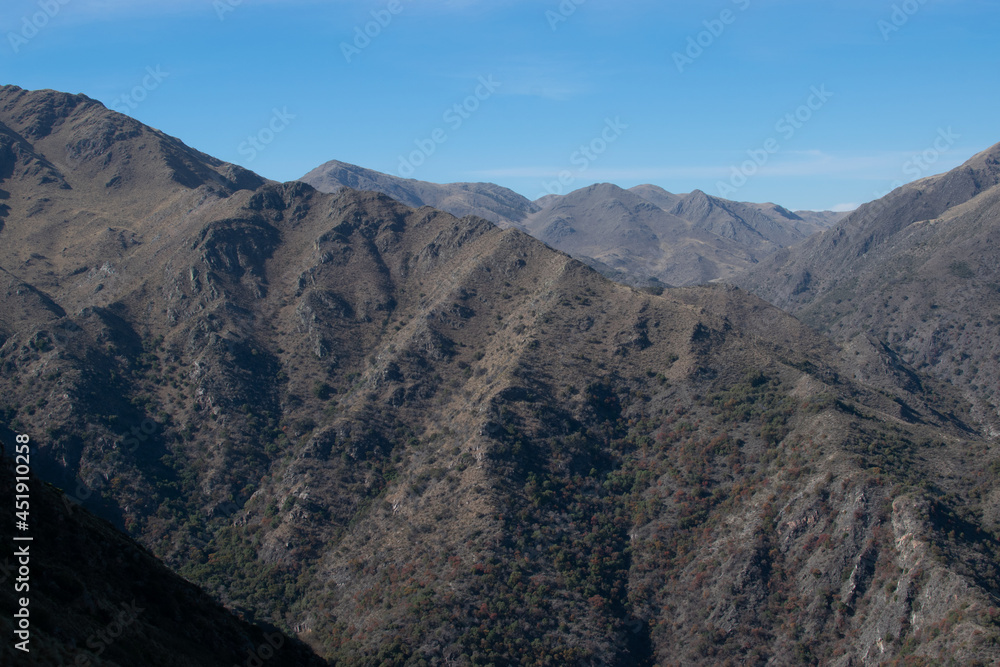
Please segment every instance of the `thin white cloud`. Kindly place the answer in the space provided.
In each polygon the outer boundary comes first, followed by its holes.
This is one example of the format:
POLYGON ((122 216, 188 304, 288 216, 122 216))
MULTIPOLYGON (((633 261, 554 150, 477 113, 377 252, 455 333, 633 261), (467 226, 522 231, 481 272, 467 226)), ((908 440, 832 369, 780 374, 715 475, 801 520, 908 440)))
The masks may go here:
POLYGON ((495 73, 504 83, 498 95, 528 96, 563 102, 596 91, 594 81, 606 76, 607 72, 579 69, 571 65, 572 58, 545 56, 534 54, 510 55, 503 63, 499 63, 495 73))
POLYGON ((295 5, 323 4, 323 0, 217 0, 121 0, 72 0, 66 6, 66 15, 78 21, 103 21, 136 16, 199 14, 216 17, 220 14, 227 16, 246 7, 268 5, 290 6, 295 5))
POLYGON ((587 93, 591 92, 592 88, 587 84, 553 80, 536 80, 528 80, 514 81, 504 86, 504 90, 498 92, 502 95, 512 95, 537 97, 557 101, 566 101, 587 93))
MULTIPOLYGON (((905 175, 903 170, 909 161, 921 155, 919 151, 900 151, 861 155, 834 155, 818 150, 790 151, 776 154, 752 175, 753 179, 773 177, 834 177, 879 182, 898 179, 905 175)), ((611 168, 592 167, 584 173, 588 179, 616 181, 635 180, 657 181, 683 178, 728 179, 735 169, 740 169, 744 161, 737 155, 732 163, 709 165, 668 165, 651 167, 611 168)), ((566 170, 576 173, 568 163, 562 166, 544 165, 530 165, 489 169, 473 172, 477 177, 498 178, 551 178, 566 170)), ((926 171, 927 176, 946 171, 962 163, 977 151, 954 148, 942 154, 926 171)), ((858 206, 846 203, 841 206, 858 206)))
POLYGON ((571 166, 523 166, 515 167, 478 170, 470 173, 478 177, 497 178, 552 178, 567 170, 576 175, 585 176, 589 179, 606 180, 658 180, 688 177, 711 178, 721 178, 728 173, 724 167, 681 167, 627 168, 591 168, 580 174, 571 166))

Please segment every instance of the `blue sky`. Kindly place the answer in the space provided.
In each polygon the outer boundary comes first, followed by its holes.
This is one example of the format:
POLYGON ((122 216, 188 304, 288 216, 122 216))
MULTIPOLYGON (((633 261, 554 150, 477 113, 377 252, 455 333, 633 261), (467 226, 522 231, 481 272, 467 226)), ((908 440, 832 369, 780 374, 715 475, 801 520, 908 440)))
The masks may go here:
POLYGON ((696 189, 742 201, 773 201, 790 208, 824 209, 867 202, 895 185, 952 168, 1000 140, 1000 5, 994 0, 730 0, 655 2, 651 0, 372 0, 342 1, 190 0, 6 0, 0 12, 0 83, 84 93, 207 152, 277 180, 293 180, 330 158, 433 182, 492 181, 532 197, 608 181, 626 187, 650 182, 677 193, 696 189))

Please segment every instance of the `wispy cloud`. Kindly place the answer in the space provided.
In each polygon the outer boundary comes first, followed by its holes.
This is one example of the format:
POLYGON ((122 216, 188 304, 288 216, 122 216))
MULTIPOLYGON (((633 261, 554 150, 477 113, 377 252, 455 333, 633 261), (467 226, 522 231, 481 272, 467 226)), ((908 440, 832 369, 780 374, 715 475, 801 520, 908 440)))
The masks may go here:
MULTIPOLYGON (((77 21, 104 21, 130 17, 197 14, 215 15, 216 9, 212 0, 75 0, 66 5, 66 13, 77 21)), ((292 6, 315 4, 323 4, 323 0, 246 0, 238 1, 219 0, 225 4, 234 8, 271 5, 292 6)), ((27 8, 35 3, 21 3, 27 8)))
MULTIPOLYGON (((902 166, 918 151, 902 151, 882 152, 864 155, 836 155, 817 150, 785 152, 760 169, 757 177, 817 177, 844 178, 876 182, 899 178, 902 166)), ((593 169, 588 172, 588 178, 612 181, 630 181, 643 180, 651 182, 687 178, 695 178, 708 180, 728 177, 733 167, 731 163, 712 165, 673 165, 593 169)), ((486 178, 550 178, 567 168, 565 166, 525 165, 481 170, 473 172, 475 176, 486 178)), ((977 151, 956 149, 948 157, 948 161, 942 160, 937 171, 943 172, 959 164, 977 151)), ((858 204, 846 203, 841 205, 846 211, 855 208, 858 204)))
MULTIPOLYGON (((611 181, 644 180, 652 181, 687 177, 710 178, 722 177, 726 172, 724 167, 706 167, 702 166, 690 167, 677 166, 673 167, 602 168, 590 168, 586 175, 590 179, 611 181)), ((567 169, 565 165, 560 166, 524 166, 479 170, 471 173, 477 177, 494 178, 550 178, 567 169)))
POLYGON ((855 203, 842 203, 834 206, 829 209, 834 212, 848 212, 856 210, 861 204, 855 203))
POLYGON ((536 97, 556 101, 566 101, 595 92, 597 88, 593 82, 603 74, 590 71, 583 71, 568 64, 572 60, 568 58, 552 58, 534 54, 530 57, 514 57, 498 67, 497 75, 506 82, 501 94, 507 95, 536 97))
POLYGON ((516 80, 510 82, 501 94, 536 97, 556 101, 567 101, 584 94, 591 92, 592 88, 588 85, 583 83, 554 80, 535 79, 533 80, 516 80))

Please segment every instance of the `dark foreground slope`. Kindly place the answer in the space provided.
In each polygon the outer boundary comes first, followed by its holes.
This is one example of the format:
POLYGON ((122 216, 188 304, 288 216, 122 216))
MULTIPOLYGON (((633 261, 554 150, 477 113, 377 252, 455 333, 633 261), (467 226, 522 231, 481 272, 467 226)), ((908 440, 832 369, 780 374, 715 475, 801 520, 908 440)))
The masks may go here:
POLYGON ((1000 144, 980 154, 953 171, 911 183, 862 208, 834 228, 796 248, 776 254, 735 282, 841 340, 851 340, 861 336, 889 346, 908 364, 958 386, 975 405, 991 436, 1000 434, 1000 264, 1000 144))
MULTIPOLYGON (((0 595, 5 612, 0 623, 4 640, 0 653, 2 665, 32 666, 79 665, 174 667, 260 664, 290 667, 317 667, 323 664, 308 648, 273 628, 257 628, 237 618, 195 586, 176 575, 136 543, 71 501, 56 489, 33 478, 29 483, 29 530, 17 534, 31 536, 31 542, 4 542, 11 550, 3 555, 0 595), (16 599, 30 599, 28 635, 15 638, 13 612, 21 608, 16 599), (19 572, 21 558, 10 554, 27 547, 27 574, 19 572), (15 580, 29 587, 14 591, 15 580), (21 651, 13 646, 27 639, 21 651)), ((15 493, 13 434, 0 424, 6 455, 0 458, 0 497, 13 500, 15 493)))
POLYGON ((874 664, 911 659, 990 663, 999 658, 994 604, 999 591, 992 446, 976 436, 962 402, 875 348, 846 356, 826 339, 752 296, 726 287, 671 290, 657 296, 614 283, 519 231, 426 209, 414 210, 375 193, 322 194, 303 184, 271 184, 227 167, 81 97, 0 90, 0 116, 17 148, 0 186, 8 193, 0 263, 6 272, 0 302, 0 387, 17 431, 32 433, 40 445, 38 471, 108 517, 225 605, 289 630, 338 664, 800 664, 874 664), (110 142, 83 165, 58 157, 90 136, 96 126, 110 142), (144 159, 146 172, 113 180, 144 159), (194 178, 177 179, 176 163, 194 178))

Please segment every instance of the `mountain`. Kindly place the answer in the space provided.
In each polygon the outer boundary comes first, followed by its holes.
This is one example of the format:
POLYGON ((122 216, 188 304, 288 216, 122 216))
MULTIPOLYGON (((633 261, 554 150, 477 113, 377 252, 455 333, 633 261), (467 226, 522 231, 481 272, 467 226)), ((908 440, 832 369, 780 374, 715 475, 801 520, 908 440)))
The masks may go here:
POLYGON ((697 228, 706 230, 725 238, 736 240, 748 247, 758 249, 792 245, 813 234, 829 227, 829 221, 838 219, 844 215, 830 212, 814 212, 806 211, 793 213, 775 204, 759 204, 735 202, 708 195, 700 190, 696 190, 686 195, 674 195, 654 186, 644 185, 630 190, 670 213, 689 221, 697 228))
MULTIPOLYGON (((230 610, 295 635, 332 664, 763 664, 990 663, 1000 659, 996 457, 953 387, 920 375, 877 344, 846 349, 743 290, 721 285, 650 292, 618 284, 522 232, 350 189, 326 195, 303 183, 273 183, 224 164, 81 96, 0 88, 0 118, 10 146, 0 157, 6 211, 0 238, 0 408, 12 431, 34 435, 36 472, 106 518, 230 610)), ((611 191, 613 198, 643 214, 638 195, 611 191)))
POLYGON ((457 183, 445 185, 397 177, 333 160, 318 167, 299 179, 322 192, 334 193, 345 187, 357 190, 367 190, 383 193, 413 208, 428 206, 449 212, 457 217, 474 215, 503 226, 517 223, 527 215, 536 211, 538 207, 529 200, 511 190, 489 183, 457 183))
POLYGON ((520 224, 528 233, 550 245, 584 261, 589 257, 632 278, 653 277, 666 284, 678 285, 709 282, 720 275, 727 275, 736 267, 742 268, 755 261, 752 251, 740 240, 725 238, 696 226, 629 191, 610 184, 599 184, 578 190, 551 202, 540 212, 529 217, 520 224))
POLYGON ((323 192, 334 193, 344 187, 381 192, 411 207, 431 206, 460 217, 473 214, 505 227, 515 226, 622 282, 639 285, 655 282, 679 285, 701 284, 732 275, 778 249, 799 242, 837 220, 842 214, 807 212, 793 213, 777 205, 730 202, 698 191, 678 196, 654 185, 641 185, 626 191, 608 184, 588 187, 566 195, 550 195, 533 203, 506 188, 486 183, 442 185, 400 178, 332 160, 299 179, 323 192))
POLYGON ((745 269, 781 248, 799 242, 819 230, 820 226, 775 205, 746 204, 719 199, 697 190, 687 195, 675 195, 655 186, 645 185, 627 190, 608 184, 599 184, 556 198, 547 198, 541 210, 529 216, 518 225, 537 238, 626 282, 641 284, 652 278, 670 285, 702 284, 727 277, 745 269))
MULTIPOLYGON (((146 550, 54 489, 32 477, 28 483, 30 499, 28 541, 15 542, 0 564, 0 599, 6 612, 0 624, 6 639, 0 653, 4 665, 33 666, 100 664, 108 666, 141 664, 151 666, 250 664, 265 657, 268 666, 315 667, 325 664, 302 644, 272 628, 255 627, 231 614, 198 588, 167 569, 146 550), (28 601, 28 634, 16 636, 13 614, 20 609, 19 599, 24 595, 28 601), (9 556, 27 548, 27 576, 17 571, 23 556, 9 556), (14 647, 26 639, 25 652, 14 647), (28 585, 15 591, 15 582, 28 585)), ((6 499, 15 497, 14 445, 0 455, 0 491, 6 499)), ((0 423, 3 442, 14 443, 14 434, 0 423)))
POLYGON ((996 314, 1000 309, 1000 151, 1000 144, 978 154, 956 170, 907 184, 878 201, 863 206, 838 225, 795 248, 781 251, 734 281, 842 341, 864 335, 888 346, 908 364, 958 386, 976 406, 978 417, 991 425, 993 436, 1000 432, 1000 364, 997 359, 1000 348, 996 314))
POLYGON ((798 210, 793 213, 807 222, 817 226, 823 229, 830 228, 848 216, 851 211, 812 211, 798 210))

